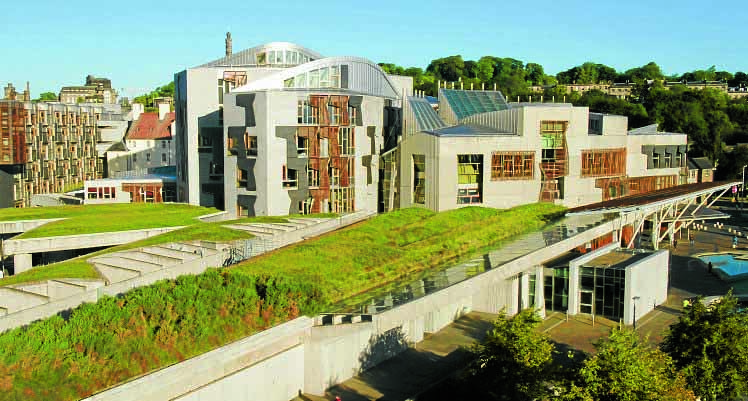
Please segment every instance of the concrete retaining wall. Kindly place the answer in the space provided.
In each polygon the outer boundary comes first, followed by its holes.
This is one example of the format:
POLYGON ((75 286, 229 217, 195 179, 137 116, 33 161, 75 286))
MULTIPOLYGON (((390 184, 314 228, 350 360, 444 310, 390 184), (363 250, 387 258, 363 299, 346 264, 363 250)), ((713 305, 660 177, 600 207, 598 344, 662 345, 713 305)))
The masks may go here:
POLYGON ((57 218, 53 219, 24 220, 14 221, 6 221, 0 222, 0 234, 7 234, 22 233, 39 227, 51 222, 65 220, 65 218, 57 218))
POLYGON ((309 335, 313 322, 311 318, 301 317, 220 348, 163 369, 87 398, 83 401, 157 401, 178 399, 191 401, 216 400, 240 400, 287 401, 293 398, 304 385, 304 341, 309 335))
POLYGON ((12 239, 4 241, 4 251, 6 256, 14 255, 67 250, 119 245, 144 239, 182 228, 183 226, 167 227, 137 230, 89 234, 36 238, 18 239, 12 239))

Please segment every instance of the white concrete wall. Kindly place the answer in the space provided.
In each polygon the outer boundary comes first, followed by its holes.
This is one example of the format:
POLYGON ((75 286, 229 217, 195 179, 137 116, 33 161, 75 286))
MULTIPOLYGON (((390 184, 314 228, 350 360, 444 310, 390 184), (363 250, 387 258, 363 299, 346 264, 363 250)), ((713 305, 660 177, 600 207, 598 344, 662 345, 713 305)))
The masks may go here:
POLYGON ((636 316, 637 322, 643 316, 654 309, 656 306, 665 302, 667 298, 668 280, 669 282, 668 272, 670 255, 668 250, 664 249, 658 251, 634 264, 630 265, 627 269, 625 278, 626 282, 625 292, 624 315, 624 324, 633 324, 634 318, 633 304, 636 302, 636 316), (639 297, 638 302, 632 299, 637 296, 639 297))
POLYGON ((176 227, 167 227, 137 230, 89 234, 37 238, 17 239, 13 239, 4 241, 4 251, 6 256, 20 254, 27 254, 41 252, 59 251, 66 250, 118 245, 136 241, 179 229, 184 226, 178 226, 176 227))
POLYGON ((301 317, 230 344, 147 375, 87 398, 83 401, 147 401, 180 400, 188 401, 229 400, 235 401, 246 400, 288 401, 297 395, 299 390, 303 389, 305 368, 303 339, 307 337, 313 322, 311 318, 301 317))
POLYGON ((65 218, 57 218, 53 219, 24 220, 12 221, 4 221, 0 222, 0 234, 5 234, 22 233, 39 227, 51 222, 65 220, 65 218))

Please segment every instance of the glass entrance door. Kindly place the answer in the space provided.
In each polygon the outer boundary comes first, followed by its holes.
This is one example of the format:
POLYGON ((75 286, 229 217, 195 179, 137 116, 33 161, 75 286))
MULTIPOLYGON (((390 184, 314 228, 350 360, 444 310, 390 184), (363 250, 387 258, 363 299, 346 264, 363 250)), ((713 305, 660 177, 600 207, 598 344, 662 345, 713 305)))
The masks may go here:
POLYGON ((594 291, 589 291, 581 290, 580 293, 580 313, 589 314, 593 314, 593 307, 594 291))
POLYGON ((544 283, 545 306, 547 311, 567 311, 568 307, 569 277, 569 271, 568 267, 560 267, 556 268, 545 268, 544 283))

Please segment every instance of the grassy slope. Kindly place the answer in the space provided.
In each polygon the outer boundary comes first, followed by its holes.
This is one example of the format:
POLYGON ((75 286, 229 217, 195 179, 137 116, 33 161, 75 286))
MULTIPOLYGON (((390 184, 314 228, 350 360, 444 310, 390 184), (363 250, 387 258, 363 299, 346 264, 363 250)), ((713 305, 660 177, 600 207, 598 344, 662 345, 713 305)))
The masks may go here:
POLYGON ((325 302, 334 301, 414 271, 423 270, 497 243, 503 239, 541 227, 547 217, 562 209, 551 205, 531 205, 505 211, 477 208, 469 208, 438 214, 422 209, 407 209, 380 216, 362 224, 284 249, 235 268, 165 281, 131 291, 122 297, 102 299, 95 304, 85 304, 73 311, 67 323, 57 316, 0 335, 0 399, 57 400, 66 401, 81 398, 131 378, 202 353, 302 314, 311 314, 325 302))
MULTIPOLYGON (((26 272, 0 279, 0 286, 38 281, 59 278, 99 278, 98 272, 86 260, 95 256, 124 250, 173 242, 190 241, 199 240, 225 242, 251 238, 253 235, 245 231, 236 230, 222 227, 227 224, 257 222, 287 222, 285 217, 260 216, 222 222, 205 223, 193 218, 193 225, 139 241, 110 248, 65 261, 34 268, 26 272)), ((325 215, 313 215, 308 217, 335 217, 334 213, 325 215)))
POLYGON ((323 302, 332 303, 419 271, 440 265, 496 244, 507 238, 535 230, 546 224, 545 218, 561 211, 561 207, 548 204, 535 204, 504 210, 469 207, 437 214, 426 209, 403 209, 379 216, 364 224, 334 233, 248 261, 235 267, 238 271, 258 275, 293 277, 302 282, 315 282, 323 295, 323 302))
POLYGON ((163 227, 189 225, 194 224, 196 217, 216 212, 216 209, 180 204, 113 204, 107 205, 68 206, 45 208, 14 209, 0 212, 0 221, 67 217, 67 220, 50 223, 17 236, 17 239, 108 232, 163 227))

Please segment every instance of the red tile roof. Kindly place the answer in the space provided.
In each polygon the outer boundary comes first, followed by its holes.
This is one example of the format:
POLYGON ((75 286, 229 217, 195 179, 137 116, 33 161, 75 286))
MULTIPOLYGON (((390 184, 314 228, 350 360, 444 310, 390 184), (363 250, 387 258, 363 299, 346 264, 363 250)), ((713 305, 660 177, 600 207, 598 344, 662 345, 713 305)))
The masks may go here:
POLYGON ((166 114, 163 120, 158 120, 158 113, 142 113, 139 118, 131 126, 127 135, 127 140, 143 140, 166 139, 172 139, 171 126, 172 123, 175 119, 175 112, 171 112, 166 114))

